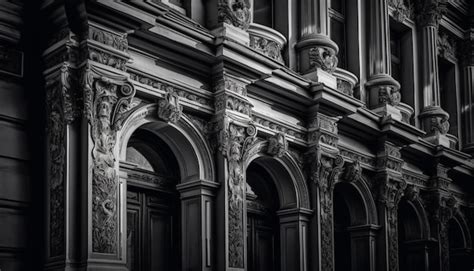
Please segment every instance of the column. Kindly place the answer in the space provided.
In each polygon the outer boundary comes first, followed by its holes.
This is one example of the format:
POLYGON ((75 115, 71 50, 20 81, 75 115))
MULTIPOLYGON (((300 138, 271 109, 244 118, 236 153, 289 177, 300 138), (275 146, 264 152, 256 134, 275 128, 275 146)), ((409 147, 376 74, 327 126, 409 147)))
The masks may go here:
POLYGON ((449 147, 449 141, 446 135, 449 129, 449 114, 440 107, 440 95, 437 52, 437 39, 439 22, 446 5, 439 0, 424 0, 418 2, 417 11, 417 22, 419 29, 420 66, 421 70, 420 76, 420 80, 423 96, 423 108, 419 116, 422 122, 422 127, 427 134, 426 139, 435 144, 449 147))
POLYGON ((196 180, 177 185, 177 188, 181 195, 181 218, 182 258, 182 270, 213 270, 213 264, 215 252, 213 250, 215 241, 213 237, 214 228, 213 224, 214 218, 214 203, 215 191, 218 187, 218 184, 208 181, 196 180))
MULTIPOLYGON (((462 118, 462 124, 463 126, 461 130, 464 131, 462 135, 463 140, 462 144, 463 148, 463 151, 474 155, 474 33, 473 29, 469 35, 468 34, 469 39, 465 41, 464 49, 465 53, 462 55, 467 56, 463 64, 463 90, 462 97, 461 101, 463 110, 461 110, 462 118)), ((474 23, 470 24, 474 26, 474 23)), ((472 16, 474 19, 474 14, 472 16)), ((472 9, 474 10, 474 6, 472 9)))
POLYGON ((128 82, 126 71, 126 63, 130 59, 126 34, 102 27, 91 22, 85 22, 83 32, 72 33, 68 28, 58 31, 45 55, 48 96, 49 146, 47 165, 49 184, 47 196, 48 200, 47 208, 50 215, 48 221, 46 270, 74 270, 78 266, 90 270, 106 269, 126 270, 126 235, 124 234, 126 217, 124 201, 125 187, 119 176, 117 136, 125 116, 130 110, 130 103, 135 94, 134 86, 128 82))
POLYGON ((336 89, 336 79, 331 75, 337 66, 338 58, 337 60, 338 47, 336 43, 329 38, 328 25, 329 20, 328 16, 329 0, 303 0, 300 4, 300 39, 296 46, 300 60, 299 67, 301 73, 312 80, 324 83, 336 89))
POLYGON ((308 154, 309 160, 311 201, 313 205, 314 214, 310 222, 311 245, 310 252, 310 270, 334 270, 334 255, 333 194, 334 186, 343 170, 344 161, 337 148, 338 141, 337 130, 337 124, 338 118, 330 117, 316 112, 309 118, 308 135, 310 145, 308 154))
POLYGON ((399 271, 398 258, 398 205, 401 198, 407 185, 402 176, 401 170, 403 163, 400 152, 400 147, 395 146, 392 142, 384 141, 379 143, 379 150, 377 156, 377 174, 374 180, 374 188, 376 192, 378 204, 378 215, 382 228, 377 241, 378 252, 377 263, 377 270, 399 271))
POLYGON ((369 0, 369 40, 368 44, 369 48, 369 77, 366 86, 369 92, 369 104, 371 109, 380 114, 390 116, 395 119, 401 121, 401 112, 395 107, 401 102, 401 95, 399 91, 400 85, 391 75, 391 62, 390 39, 389 17, 387 0, 369 0))
POLYGON ((244 159, 250 146, 255 142, 257 130, 255 126, 251 124, 250 112, 252 105, 248 100, 246 87, 249 82, 243 78, 232 74, 223 68, 219 68, 214 77, 215 87, 215 117, 213 122, 215 129, 214 141, 217 143, 216 162, 217 177, 220 184, 216 200, 216 227, 217 249, 216 254, 217 270, 243 270, 247 269, 246 260, 246 236, 247 232, 245 196, 246 186, 246 171, 244 165, 244 159))
POLYGON ((311 210, 301 209, 292 209, 288 210, 282 210, 277 212, 280 222, 280 258, 281 260, 280 265, 282 271, 288 271, 297 270, 304 271, 308 270, 308 241, 312 242, 308 238, 308 226, 309 218, 312 214, 311 210))

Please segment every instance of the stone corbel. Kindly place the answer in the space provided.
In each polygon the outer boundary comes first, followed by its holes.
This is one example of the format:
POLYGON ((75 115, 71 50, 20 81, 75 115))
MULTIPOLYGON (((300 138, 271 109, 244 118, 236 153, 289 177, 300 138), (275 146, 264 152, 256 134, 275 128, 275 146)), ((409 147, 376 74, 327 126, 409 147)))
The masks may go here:
POLYGON ((361 179, 362 177, 362 169, 358 160, 356 160, 350 163, 345 163, 347 164, 344 168, 343 176, 342 177, 343 180, 352 182, 353 181, 357 181, 361 179))
POLYGON ((267 153, 272 156, 281 157, 285 154, 284 153, 288 150, 288 143, 286 139, 285 134, 281 133, 276 133, 275 135, 271 136, 268 140, 268 144, 267 153))
POLYGON ((160 119, 166 122, 177 123, 180 119, 182 114, 183 108, 181 104, 180 106, 180 99, 178 95, 176 93, 172 92, 167 92, 164 98, 159 100, 158 105, 158 110, 157 114, 160 119))
POLYGON ((400 148, 389 142, 386 142, 382 144, 377 156, 377 160, 376 164, 378 169, 384 170, 388 170, 397 176, 401 176, 403 161, 401 157, 400 148))

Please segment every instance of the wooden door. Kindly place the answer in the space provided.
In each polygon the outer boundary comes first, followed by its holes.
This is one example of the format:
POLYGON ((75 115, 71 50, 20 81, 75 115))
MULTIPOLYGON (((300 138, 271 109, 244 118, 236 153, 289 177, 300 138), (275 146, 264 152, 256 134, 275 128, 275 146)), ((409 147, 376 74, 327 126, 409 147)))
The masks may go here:
POLYGON ((172 271, 179 270, 179 229, 177 204, 175 199, 171 195, 151 190, 136 188, 129 185, 127 195, 127 265, 130 271, 142 271, 167 270, 172 271))
POLYGON ((247 221, 247 228, 248 232, 247 237, 247 259, 248 271, 272 271, 279 270, 279 261, 278 252, 279 250, 277 236, 275 228, 275 222, 267 215, 257 214, 248 212, 247 221))

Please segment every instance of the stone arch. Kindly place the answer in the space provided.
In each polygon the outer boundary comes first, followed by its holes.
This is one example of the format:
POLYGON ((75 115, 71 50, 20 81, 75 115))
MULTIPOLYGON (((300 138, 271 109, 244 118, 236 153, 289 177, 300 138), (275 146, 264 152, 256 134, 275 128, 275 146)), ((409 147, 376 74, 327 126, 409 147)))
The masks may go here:
POLYGON ((463 248, 470 249, 472 248, 472 240, 471 235, 468 224, 462 212, 458 209, 454 214, 452 219, 458 224, 462 234, 463 240, 464 245, 463 248))
POLYGON ((181 179, 181 183, 198 180, 215 182, 215 172, 213 160, 209 145, 200 131, 194 126, 192 122, 187 116, 183 114, 177 123, 168 123, 159 119, 157 113, 158 108, 157 104, 150 104, 139 108, 131 113, 129 117, 124 121, 123 127, 120 131, 118 136, 119 160, 125 160, 127 145, 132 135, 138 128, 145 129, 153 133, 167 143, 178 161, 181 179))
POLYGON ((290 208, 299 208, 310 209, 309 196, 309 191, 302 171, 292 156, 286 151, 281 157, 271 156, 265 153, 265 150, 268 146, 268 141, 258 141, 252 145, 244 155, 244 169, 246 169, 252 161, 258 163, 262 166, 271 174, 274 180, 284 180, 284 182, 275 182, 279 196, 281 209, 290 208))
POLYGON ((409 196, 405 196, 403 197, 402 197, 401 201, 406 201, 413 210, 415 212, 420 231, 419 232, 419 239, 428 240, 431 234, 430 231, 430 226, 427 214, 423 204, 418 196, 410 198, 409 196))

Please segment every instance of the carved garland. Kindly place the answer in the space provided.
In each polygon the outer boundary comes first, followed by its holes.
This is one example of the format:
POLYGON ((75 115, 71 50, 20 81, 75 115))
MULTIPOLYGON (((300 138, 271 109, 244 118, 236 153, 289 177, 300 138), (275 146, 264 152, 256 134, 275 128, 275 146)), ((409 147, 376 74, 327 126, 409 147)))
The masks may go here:
POLYGON ((129 106, 134 95, 135 91, 131 84, 101 76, 88 69, 83 73, 84 93, 84 103, 85 115, 91 126, 91 135, 93 143, 92 156, 92 252, 114 254, 118 253, 118 180, 116 158, 114 153, 114 149, 116 142, 117 131, 120 129, 123 122, 125 113, 129 110, 129 106))
POLYGON ((228 218, 229 236, 229 263, 231 267, 240 268, 244 268, 244 245, 243 241, 245 236, 245 229, 243 224, 244 218, 244 210, 243 206, 244 202, 245 184, 246 184, 243 163, 243 158, 251 145, 255 142, 257 130, 252 124, 247 127, 240 126, 234 123, 230 123, 226 119, 222 124, 219 134, 219 151, 227 158, 228 172, 228 180, 227 178, 228 190, 229 214, 228 218))

